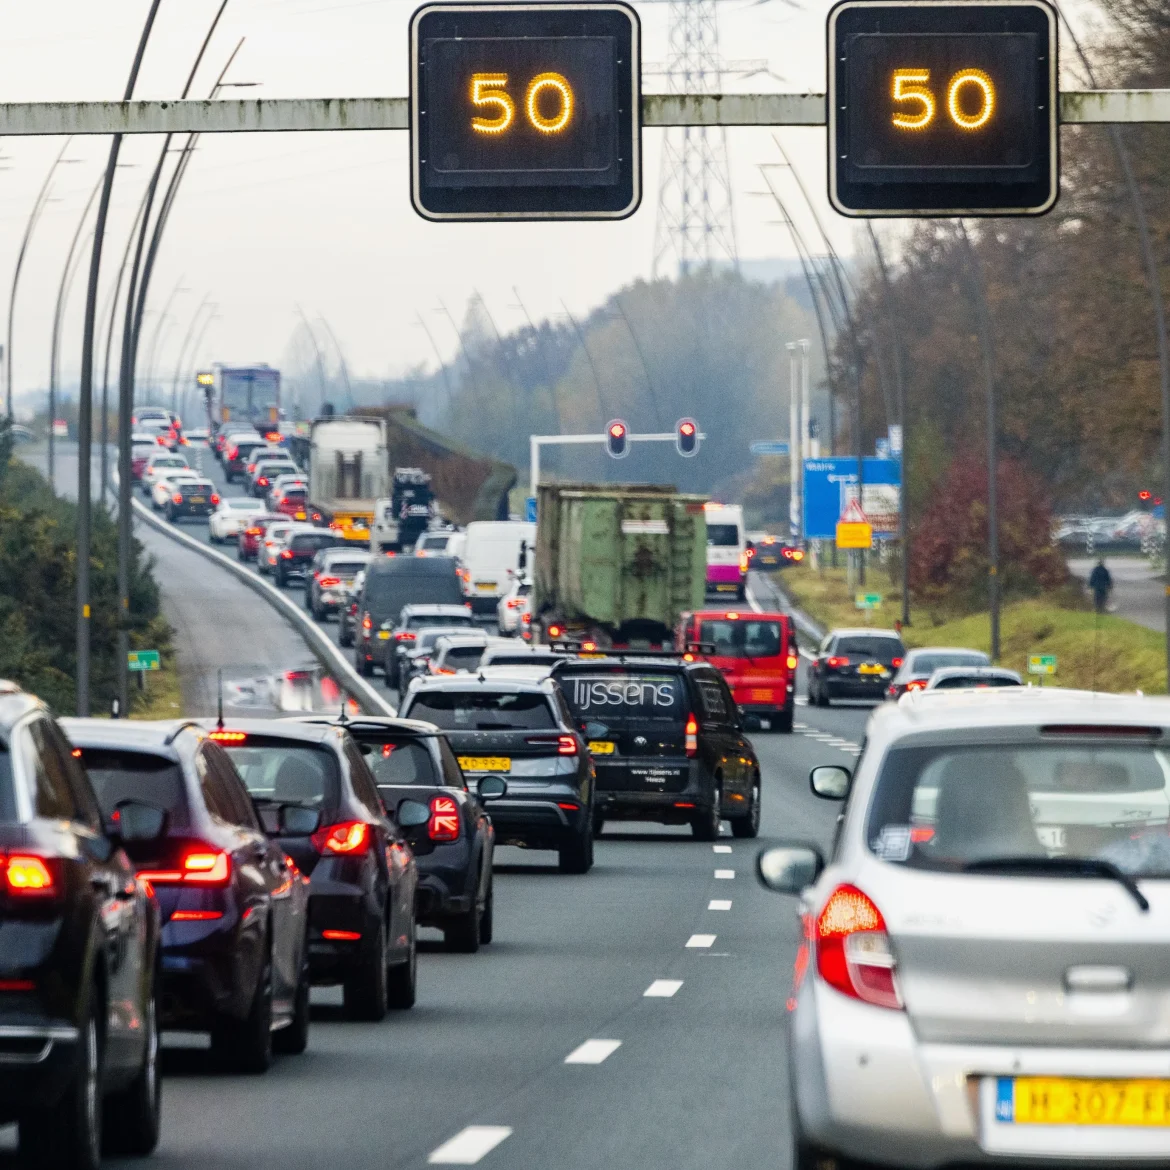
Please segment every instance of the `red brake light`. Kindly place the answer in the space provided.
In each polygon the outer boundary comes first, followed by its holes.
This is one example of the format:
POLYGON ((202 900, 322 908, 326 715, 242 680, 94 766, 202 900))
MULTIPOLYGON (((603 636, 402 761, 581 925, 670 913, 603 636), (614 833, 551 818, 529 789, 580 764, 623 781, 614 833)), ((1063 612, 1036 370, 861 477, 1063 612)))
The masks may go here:
POLYGON ((690 714, 687 719, 685 727, 685 752, 688 757, 695 757, 698 752, 697 734, 698 730, 698 725, 694 715, 690 714))
POLYGON ((266 486, 269 484, 269 480, 265 477, 259 477, 257 481, 258 486, 266 486))
POLYGON ((903 663, 903 658, 899 657, 894 657, 891 663, 892 667, 896 669, 901 667, 903 663))
POLYGON ((909 692, 925 690, 927 686, 927 680, 919 679, 915 679, 909 681, 906 685, 906 691, 909 692))
POLYGON ((833 656, 828 658, 827 662, 827 666, 831 668, 837 668, 849 665, 850 661, 848 657, 833 656))
POLYGON ((170 917, 170 922, 197 921, 209 921, 221 919, 223 915, 221 911, 213 910, 175 910, 170 917))
POLYGON ((226 743, 237 744, 245 742, 247 737, 245 732, 240 731, 233 731, 218 729, 210 732, 210 738, 215 741, 221 743, 226 743))
POLYGON ((369 827, 365 822, 353 821, 325 827, 312 834, 311 840, 315 848, 321 853, 352 855, 364 853, 369 846, 369 827))
POLYGON ((228 460, 237 460, 239 453, 237 447, 231 447, 228 452, 228 460))
POLYGON ((44 859, 35 855, 13 854, 8 857, 4 866, 4 878, 7 891, 10 895, 21 897, 38 897, 53 896, 57 892, 52 872, 44 859))
POLYGON ((364 631, 370 631, 372 628, 372 621, 370 616, 367 612, 362 619, 362 627, 364 631))
POLYGON ((553 624, 548 627, 548 633, 551 638, 559 638, 563 632, 561 626, 553 624))
POLYGON ((458 805, 452 797, 439 795, 432 798, 430 802, 431 815, 427 828, 429 838, 433 841, 446 842, 458 840, 460 833, 460 821, 458 805))
POLYGON ((218 494, 214 493, 210 496, 210 501, 213 506, 217 505, 221 502, 218 494))
POLYGON ((395 640, 399 642, 412 642, 417 640, 417 636, 415 632, 411 631, 400 631, 395 634, 395 640))
POLYGON ((292 551, 289 549, 284 549, 280 554, 283 559, 292 559, 293 555, 292 551))
POLYGON ((245 534, 248 536, 255 537, 262 535, 263 530, 258 527, 251 527, 245 530, 245 534))
POLYGON ((900 1009, 903 1005, 896 977, 896 963, 890 949, 883 917, 869 897, 853 885, 840 885, 832 894, 816 921, 815 934, 817 969, 822 979, 841 993, 877 1006, 900 1009))
POLYGON ((331 941, 358 941, 362 938, 360 932, 344 930, 325 930, 321 932, 324 940, 331 941))
POLYGON ((227 854, 221 851, 193 851, 182 858, 183 881, 207 885, 227 885, 230 878, 231 862, 227 854))
POLYGON ((750 562, 750 554, 745 550, 740 557, 739 565, 741 573, 746 573, 748 570, 750 562))
POLYGON ((253 461, 253 463, 248 463, 246 471, 250 474, 255 470, 256 465, 253 461))
POLYGON ((182 504, 182 497, 180 493, 176 492, 176 493, 172 495, 172 502, 176 504, 182 504))
POLYGON ((341 584, 341 580, 339 577, 329 576, 319 578, 319 585, 323 588, 335 587, 341 584))
POLYGON ((557 740, 558 746, 558 754, 564 756, 574 756, 578 754, 578 745, 575 737, 571 735, 560 735, 557 740))

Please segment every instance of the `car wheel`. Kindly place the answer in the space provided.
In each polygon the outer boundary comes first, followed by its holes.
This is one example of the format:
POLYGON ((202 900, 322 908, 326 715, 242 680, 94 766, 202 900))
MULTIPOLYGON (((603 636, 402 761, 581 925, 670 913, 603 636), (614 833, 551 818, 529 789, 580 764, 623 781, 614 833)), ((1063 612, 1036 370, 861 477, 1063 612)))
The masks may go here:
POLYGON ((480 917, 479 928, 479 937, 480 943, 486 945, 492 943, 494 930, 494 885, 490 881, 483 911, 480 917))
POLYGON ((310 1022, 310 973, 308 959, 308 943, 306 938, 302 950, 302 965, 296 991, 293 1017, 290 1024, 273 1035, 273 1048, 275 1052, 285 1055, 298 1055, 303 1053, 307 1047, 310 1022))
POLYGON ((371 663, 367 661, 365 655, 360 652, 355 655, 355 667, 358 673, 363 677, 371 677, 373 674, 373 668, 371 663))
POLYGON ((345 981, 343 991, 344 1007, 348 1016, 352 1019, 374 1022, 381 1021, 387 1013, 387 948, 385 923, 379 920, 373 946, 359 969, 345 981))
POLYGON ((286 578, 282 565, 277 565, 274 575, 277 586, 283 588, 286 583, 286 578))
POLYGON ((412 914, 410 926, 410 948, 408 960, 389 969, 387 981, 387 1000, 389 1008, 396 1010, 412 1009, 416 1001, 417 985, 417 924, 412 914))
POLYGON ((559 868, 562 873, 575 874, 586 874, 593 865, 593 836, 591 819, 587 819, 584 830, 579 834, 566 846, 560 849, 558 854, 559 868))
POLYGON ((353 640, 344 626, 339 628, 338 641, 340 647, 347 648, 351 647, 353 640))
POLYGON ((102 1076, 100 1041, 97 1020, 96 988, 80 1031, 74 1074, 64 1092, 51 1109, 36 1109, 22 1116, 19 1123, 19 1150, 26 1165, 47 1170, 98 1170, 101 1158, 102 1132, 102 1076))
POLYGON ((480 944, 478 904, 473 901, 471 908, 466 912, 446 919, 443 927, 446 950, 460 953, 477 953, 480 944))
POLYGON ((601 835, 603 831, 605 823, 605 817, 599 813, 594 813, 592 822, 593 828, 593 835, 595 839, 601 835))
POLYGON ((145 1025, 146 1031, 143 1064, 131 1084, 106 1100, 103 1125, 104 1147, 107 1152, 132 1156, 145 1156, 153 1151, 159 1139, 161 1090, 158 1062, 159 1042, 156 995, 158 984, 157 975, 147 1003, 145 1025))
POLYGON ((717 786, 713 795, 713 802, 710 808, 697 812, 691 821, 692 833, 696 841, 711 842, 718 840, 721 820, 721 789, 717 786))
POLYGON ((760 781, 757 776, 753 782, 751 794, 751 807, 748 816, 730 821, 733 834, 736 838, 756 838, 759 833, 761 814, 761 794, 760 781))
POLYGON ((770 721, 771 730, 774 732, 785 733, 791 733, 793 729, 794 712, 792 707, 786 707, 774 715, 770 721))
POLYGON ((271 957, 268 956, 260 975, 248 1015, 243 1021, 227 1018, 218 1019, 212 1033, 212 1050, 225 1067, 233 1071, 251 1074, 265 1073, 272 1062, 272 976, 271 957))

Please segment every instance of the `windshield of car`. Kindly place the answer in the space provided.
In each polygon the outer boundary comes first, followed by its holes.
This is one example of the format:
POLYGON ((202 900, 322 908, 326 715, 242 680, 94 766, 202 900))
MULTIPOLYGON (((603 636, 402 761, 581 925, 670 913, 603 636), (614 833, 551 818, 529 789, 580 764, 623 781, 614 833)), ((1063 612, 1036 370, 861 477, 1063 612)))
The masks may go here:
POLYGON ((933 652, 913 655, 907 663, 907 670, 915 674, 929 675, 936 670, 948 667, 960 667, 985 666, 990 664, 988 656, 980 652, 970 651, 956 651, 954 652, 933 652))
POLYGON ((128 800, 138 801, 168 811, 171 830, 185 828, 188 823, 186 790, 181 765, 176 761, 150 753, 119 749, 83 748, 81 757, 91 780, 103 817, 109 817, 120 802, 128 800))
POLYGON ((164 468, 188 468, 185 458, 173 457, 156 458, 151 461, 151 465, 153 469, 164 468))
POLYGON ((714 644, 713 656, 728 657, 775 657, 780 655, 782 650, 782 633, 780 623, 776 621, 720 620, 703 620, 700 625, 700 642, 714 644))
POLYGON ((259 799, 283 803, 297 803, 322 810, 323 816, 337 808, 340 801, 340 783, 337 763, 330 749, 309 744, 300 744, 249 735, 244 745, 223 744, 251 795, 259 799))
POLYGON ((7 745, 0 741, 0 823, 14 823, 17 818, 16 799, 15 795, 13 773, 11 763, 11 756, 7 745))
POLYGON ((902 643, 896 638, 864 636, 844 636, 839 639, 834 653, 881 662, 887 665, 892 663, 893 659, 905 655, 902 643))
POLYGON ((659 722, 680 723, 684 717, 685 685, 682 675, 674 673, 622 669, 601 673, 566 674, 559 678, 564 695, 573 714, 581 721, 595 720, 610 726, 636 722, 659 722))
POLYGON ((409 718, 430 721, 445 730, 550 730, 556 727, 547 698, 542 693, 522 692, 494 692, 484 689, 472 691, 437 691, 418 693, 409 709, 409 718))
POLYGON ((400 739, 399 741, 375 742, 359 741, 359 745, 378 785, 436 786, 440 784, 430 753, 425 745, 413 739, 400 739))
POLYGON ((966 675, 958 674, 947 676, 938 680, 933 685, 932 689, 987 688, 993 688, 1022 685, 1020 681, 1006 676, 996 676, 966 675))
POLYGON ((738 547, 740 540, 739 525, 731 524, 707 523, 707 540, 708 546, 725 547, 738 547))
POLYGON ((447 535, 425 537, 422 546, 423 550, 427 551, 442 550, 446 548, 449 538, 447 535))
POLYGON ((1164 749, 1146 745, 1078 742, 1063 744, 1009 744, 894 748, 882 765, 868 818, 867 837, 870 849, 884 860, 930 870, 952 871, 995 860, 1060 858, 1109 862, 1128 875, 1170 877, 1170 757, 1164 749))

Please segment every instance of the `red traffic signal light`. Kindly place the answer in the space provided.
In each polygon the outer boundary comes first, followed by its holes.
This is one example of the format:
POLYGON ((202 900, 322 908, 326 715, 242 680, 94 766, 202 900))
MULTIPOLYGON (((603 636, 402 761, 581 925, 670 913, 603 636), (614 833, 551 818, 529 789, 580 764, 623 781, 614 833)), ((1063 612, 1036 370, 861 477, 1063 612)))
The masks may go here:
POLYGON ((618 459, 625 457, 629 453, 628 428, 624 420, 616 419, 609 422, 606 429, 606 438, 607 452, 611 458, 618 459))
POLYGON ((697 423, 692 418, 682 418, 676 424, 676 449, 679 455, 685 457, 692 457, 698 453, 699 445, 699 431, 697 423))
POLYGON ((1151 492, 1147 490, 1141 490, 1138 494, 1139 501, 1148 502, 1151 498, 1151 492))

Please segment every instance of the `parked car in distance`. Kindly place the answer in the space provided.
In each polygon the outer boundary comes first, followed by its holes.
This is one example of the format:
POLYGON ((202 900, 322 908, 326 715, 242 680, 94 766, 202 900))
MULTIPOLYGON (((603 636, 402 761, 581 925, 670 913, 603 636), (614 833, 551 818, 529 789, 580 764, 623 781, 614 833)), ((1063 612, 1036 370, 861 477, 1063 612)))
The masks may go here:
POLYGON ((887 698, 896 700, 909 691, 925 690, 934 672, 945 667, 990 667, 990 658, 986 653, 965 648, 926 647, 908 650, 887 686, 887 698))
POLYGON ((401 680, 401 664, 405 655, 414 644, 420 631, 430 627, 462 627, 468 629, 474 629, 474 619, 470 609, 466 604, 454 604, 442 605, 414 603, 404 606, 396 620, 390 619, 383 623, 382 630, 390 629, 390 638, 384 641, 384 656, 382 664, 388 686, 398 688, 401 680))
POLYGON ((999 667, 970 667, 955 666, 936 669, 931 675, 927 683, 926 690, 977 689, 1023 686, 1023 680, 1017 672, 999 667))
POLYGON ((382 1020, 389 1007, 410 1008, 415 1003, 417 966, 415 915, 417 868, 403 830, 428 822, 431 811, 418 801, 398 805, 397 820, 387 815, 366 760, 344 728, 310 724, 294 720, 249 720, 210 730, 232 758, 267 827, 277 829, 277 842, 310 880, 309 923, 310 974, 314 984, 343 984, 345 1010, 353 1019, 382 1020), (320 828, 272 822, 273 811, 287 804, 298 804, 319 814, 320 828))
POLYGON ((898 633, 892 629, 833 629, 824 637, 808 670, 808 698, 811 705, 826 707, 835 699, 862 699, 880 701, 885 695, 891 680, 902 666, 907 652, 898 633))
MULTIPOLYGON (((274 1051, 300 1054, 306 1047, 309 1032, 308 917, 307 880, 263 827, 233 763, 204 729, 191 721, 144 722, 101 719, 67 719, 62 725, 90 773, 104 817, 113 818, 130 802, 158 810, 165 819, 165 831, 153 840, 125 846, 141 880, 148 881, 157 893, 162 920, 161 1027, 210 1033, 213 1055, 227 1069, 252 1073, 267 1071, 274 1051)), ((278 808, 273 815, 278 822, 317 827, 317 813, 294 802, 278 808)))
MULTIPOLYGON (((506 794, 508 782, 497 776, 484 776, 475 789, 470 788, 442 731, 433 724, 415 720, 360 716, 344 721, 345 729, 357 743, 372 771, 385 806, 393 812, 407 799, 424 803, 430 810, 430 820, 406 831, 418 866, 419 880, 417 899, 419 924, 443 930, 447 949, 471 953, 492 942, 494 915, 492 872, 495 832, 483 805, 506 794)), ((312 716, 311 721, 338 724, 338 717, 312 716)))
POLYGON ((125 851, 160 834, 164 819, 157 809, 132 802, 121 807, 117 821, 104 821, 88 775, 45 705, 10 682, 0 681, 0 1020, 0 1124, 17 1123, 23 1165, 38 1170, 95 1170, 103 1148, 139 1157, 153 1151, 159 1135, 158 905, 147 884, 139 882, 125 851))

